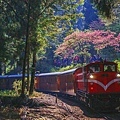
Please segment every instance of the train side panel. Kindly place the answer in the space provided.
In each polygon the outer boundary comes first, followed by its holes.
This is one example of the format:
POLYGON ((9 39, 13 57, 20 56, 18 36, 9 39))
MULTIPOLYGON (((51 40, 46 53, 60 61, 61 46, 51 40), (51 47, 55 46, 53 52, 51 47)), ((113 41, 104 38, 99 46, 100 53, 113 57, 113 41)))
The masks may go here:
POLYGON ((75 93, 76 91, 87 92, 87 84, 86 73, 85 73, 83 68, 78 68, 74 73, 74 85, 75 93))
POLYGON ((35 88, 36 90, 45 91, 58 91, 57 77, 56 75, 47 75, 45 76, 36 76, 36 81, 35 88))
POLYGON ((59 83, 60 83, 59 87, 59 91, 65 93, 70 94, 74 94, 74 81, 73 74, 71 73, 67 74, 64 74, 58 75, 58 77, 60 81, 59 83))
POLYGON ((22 75, 3 75, 5 76, 0 76, 0 90, 13 90, 13 85, 14 81, 18 80, 22 80, 22 75))
POLYGON ((35 82, 36 80, 35 85, 35 89, 41 91, 51 91, 56 92, 56 91, 58 92, 69 93, 73 94, 74 92, 74 84, 73 86, 74 82, 73 79, 74 79, 73 77, 73 73, 75 69, 71 69, 73 70, 70 70, 63 72, 47 73, 40 74, 36 75, 35 82))

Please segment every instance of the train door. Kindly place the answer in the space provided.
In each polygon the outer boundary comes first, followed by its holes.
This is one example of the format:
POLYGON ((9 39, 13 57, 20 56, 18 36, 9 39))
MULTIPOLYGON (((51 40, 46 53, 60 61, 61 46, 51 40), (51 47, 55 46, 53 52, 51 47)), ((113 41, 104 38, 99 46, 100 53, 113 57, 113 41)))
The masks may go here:
POLYGON ((78 68, 78 70, 77 68, 73 74, 74 78, 74 91, 76 94, 77 90, 81 89, 81 83, 83 82, 82 79, 82 68, 78 68))

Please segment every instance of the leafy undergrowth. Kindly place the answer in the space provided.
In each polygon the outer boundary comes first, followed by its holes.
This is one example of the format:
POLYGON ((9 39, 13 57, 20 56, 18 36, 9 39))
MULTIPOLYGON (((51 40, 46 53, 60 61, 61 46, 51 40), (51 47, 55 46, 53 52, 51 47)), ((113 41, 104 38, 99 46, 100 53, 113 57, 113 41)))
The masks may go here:
POLYGON ((23 106, 27 106, 26 105, 30 98, 37 97, 38 97, 42 94, 36 92, 32 93, 34 94, 30 96, 31 97, 26 96, 23 98, 17 95, 16 95, 10 91, 11 92, 5 91, 7 92, 3 91, 3 93, 0 91, 1 94, 0 95, 0 120, 12 120, 10 119, 15 120, 21 120, 21 115, 23 106))
POLYGON ((31 94, 30 98, 39 97, 43 94, 40 92, 38 92, 34 91, 32 95, 31 94))
POLYGON ((16 96, 18 97, 12 96, 0 96, 0 120, 9 120, 7 119, 12 120, 10 119, 15 120, 20 120, 21 118, 20 119, 21 114, 20 116, 21 112, 20 114, 20 109, 22 106, 23 105, 24 105, 26 101, 27 103, 28 98, 27 97, 23 99, 23 98, 16 96))
POLYGON ((20 120, 20 109, 15 107, 7 106, 1 106, 0 109, 0 120, 5 120, 9 119, 20 120))

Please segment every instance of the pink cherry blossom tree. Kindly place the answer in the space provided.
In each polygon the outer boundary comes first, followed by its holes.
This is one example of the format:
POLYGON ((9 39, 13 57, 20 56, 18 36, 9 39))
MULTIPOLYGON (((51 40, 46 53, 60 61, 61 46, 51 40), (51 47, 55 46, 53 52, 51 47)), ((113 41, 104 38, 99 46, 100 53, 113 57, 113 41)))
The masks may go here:
POLYGON ((88 57, 90 54, 89 55, 89 50, 90 50, 92 46, 94 49, 95 50, 99 52, 99 51, 105 49, 103 48, 111 47, 115 49, 113 50, 120 50, 120 34, 118 35, 117 36, 115 32, 100 30, 96 30, 92 31, 76 31, 73 33, 69 35, 65 38, 63 43, 56 49, 55 53, 60 55, 61 54, 62 56, 67 55, 71 55, 71 51, 74 51, 74 54, 83 54, 81 53, 82 51, 85 56, 85 53, 88 57))

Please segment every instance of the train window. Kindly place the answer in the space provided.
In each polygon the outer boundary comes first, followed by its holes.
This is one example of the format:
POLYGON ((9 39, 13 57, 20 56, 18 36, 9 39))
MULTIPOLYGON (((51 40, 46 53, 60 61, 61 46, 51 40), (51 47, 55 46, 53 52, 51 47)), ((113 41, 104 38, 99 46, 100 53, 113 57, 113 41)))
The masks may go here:
POLYGON ((104 71, 107 72, 113 72, 117 69, 115 69, 115 65, 104 65, 104 71))
POLYGON ((100 72, 100 66, 98 65, 91 65, 93 66, 89 66, 89 72, 92 72, 90 73, 95 72, 100 72))

